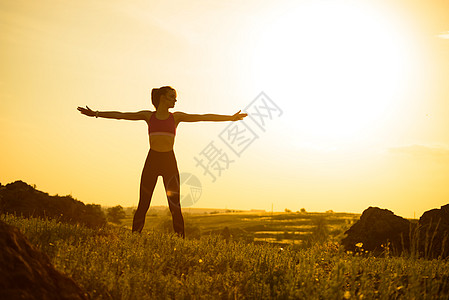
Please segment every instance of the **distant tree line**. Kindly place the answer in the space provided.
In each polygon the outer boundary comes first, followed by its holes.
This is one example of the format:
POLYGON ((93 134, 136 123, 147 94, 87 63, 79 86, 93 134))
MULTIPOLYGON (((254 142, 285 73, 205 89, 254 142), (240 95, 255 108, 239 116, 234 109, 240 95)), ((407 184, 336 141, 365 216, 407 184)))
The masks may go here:
POLYGON ((100 205, 92 204, 86 204, 73 198, 71 195, 63 196, 51 196, 22 181, 17 181, 3 186, 0 183, 0 213, 6 213, 20 215, 27 217, 38 217, 56 219, 62 222, 77 223, 91 227, 99 227, 104 226, 107 222, 106 217, 100 205))
POLYGON ((111 222, 115 224, 121 224, 121 220, 125 218, 126 218, 126 213, 123 207, 119 205, 116 205, 118 206, 111 207, 107 209, 107 219, 111 222))

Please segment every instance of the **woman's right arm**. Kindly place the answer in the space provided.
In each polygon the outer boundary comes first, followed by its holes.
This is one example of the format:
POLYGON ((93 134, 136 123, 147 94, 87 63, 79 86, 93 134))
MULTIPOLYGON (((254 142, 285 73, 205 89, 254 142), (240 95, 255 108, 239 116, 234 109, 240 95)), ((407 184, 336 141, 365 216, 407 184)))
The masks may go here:
POLYGON ((108 118, 113 119, 136 120, 144 120, 148 121, 150 116, 152 112, 150 111, 129 112, 107 111, 95 111, 91 110, 87 105, 86 108, 80 107, 78 107, 78 110, 83 114, 87 116, 94 117, 108 118))

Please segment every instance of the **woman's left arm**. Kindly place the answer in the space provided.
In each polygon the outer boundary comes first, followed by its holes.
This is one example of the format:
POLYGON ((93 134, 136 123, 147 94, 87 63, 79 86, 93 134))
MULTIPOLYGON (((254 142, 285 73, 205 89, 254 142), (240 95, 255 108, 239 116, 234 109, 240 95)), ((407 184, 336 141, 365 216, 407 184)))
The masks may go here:
POLYGON ((207 114, 191 114, 180 112, 176 112, 177 116, 179 122, 189 122, 210 121, 236 121, 241 120, 248 115, 245 113, 241 113, 241 109, 238 112, 233 115, 229 115, 207 114))

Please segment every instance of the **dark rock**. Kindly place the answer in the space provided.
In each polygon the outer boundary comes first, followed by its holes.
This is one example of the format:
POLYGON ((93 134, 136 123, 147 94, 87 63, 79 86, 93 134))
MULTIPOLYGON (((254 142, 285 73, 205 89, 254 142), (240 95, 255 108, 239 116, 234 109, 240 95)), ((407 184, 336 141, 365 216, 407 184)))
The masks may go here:
POLYGON ((386 209, 382 209, 375 207, 368 207, 362 214, 359 220, 344 233, 348 236, 342 239, 342 244, 347 251, 356 251, 362 249, 376 254, 380 254, 384 252, 387 245, 391 254, 398 254, 410 247, 410 234, 413 225, 407 220, 394 214, 394 213, 386 209))
POLYGON ((24 235, 20 233, 18 229, 1 221, 0 222, 0 299, 88 299, 87 295, 77 285, 73 280, 59 272, 52 266, 48 257, 28 242, 24 235))
POLYGON ((437 257, 445 258, 449 257, 449 204, 448 204, 441 207, 441 209, 433 209, 425 212, 419 220, 418 224, 419 250, 422 255, 427 258, 439 258, 437 257))

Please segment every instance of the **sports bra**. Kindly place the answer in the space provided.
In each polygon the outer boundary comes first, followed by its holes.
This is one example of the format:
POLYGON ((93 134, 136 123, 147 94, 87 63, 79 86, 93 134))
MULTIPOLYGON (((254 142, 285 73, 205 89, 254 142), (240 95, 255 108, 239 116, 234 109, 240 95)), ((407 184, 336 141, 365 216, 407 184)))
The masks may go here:
POLYGON ((151 115, 149 123, 149 134, 150 136, 155 135, 161 135, 172 136, 174 137, 176 133, 176 129, 174 117, 172 113, 169 113, 169 117, 165 120, 161 120, 156 118, 156 112, 155 112, 151 115))

